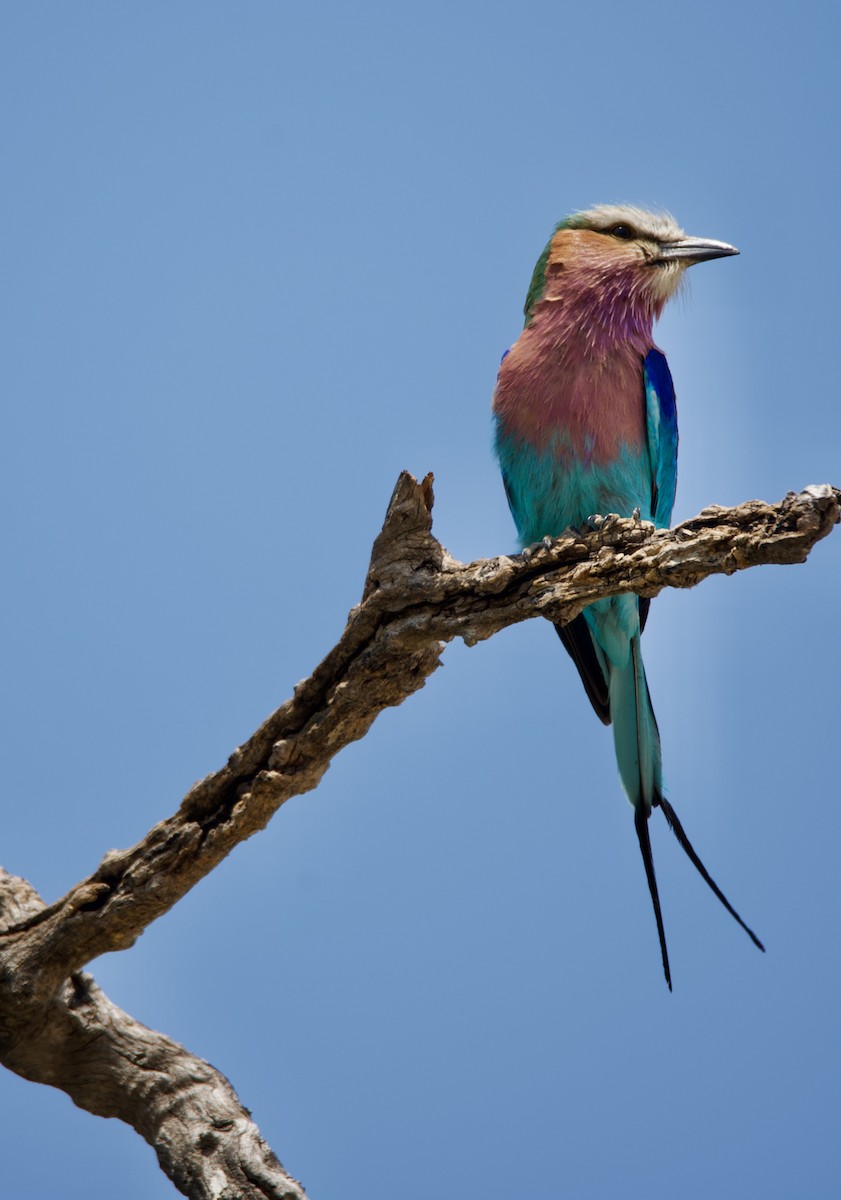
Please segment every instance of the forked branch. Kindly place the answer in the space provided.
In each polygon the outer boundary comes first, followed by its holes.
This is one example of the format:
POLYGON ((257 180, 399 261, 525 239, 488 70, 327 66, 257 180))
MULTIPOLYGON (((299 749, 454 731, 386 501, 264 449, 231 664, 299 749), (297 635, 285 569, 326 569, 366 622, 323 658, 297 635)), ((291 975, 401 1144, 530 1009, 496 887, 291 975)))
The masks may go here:
POLYGON ((95 872, 53 905, 44 906, 26 882, 0 872, 0 1061, 24 1077, 58 1086, 90 1112, 123 1118, 155 1147, 163 1168, 183 1194, 192 1197, 303 1197, 303 1190, 284 1172, 224 1078, 210 1066, 112 1006, 81 968, 102 953, 126 948, 241 842, 265 826, 286 799, 315 788, 336 753, 363 736, 382 709, 402 703, 438 667, 443 646, 457 636, 472 645, 515 623, 537 616, 567 622, 599 597, 630 592, 652 597, 665 587, 690 587, 709 576, 758 565, 800 563, 840 519, 841 490, 814 485, 773 505, 753 500, 734 508, 711 507, 672 530, 655 530, 650 524, 616 518, 589 532, 571 531, 531 555, 501 556, 462 565, 432 536, 432 476, 419 483, 406 472, 399 479, 374 547, 363 593, 334 649, 244 744, 235 750, 224 767, 193 786, 174 815, 157 825, 132 849, 109 852, 95 872))

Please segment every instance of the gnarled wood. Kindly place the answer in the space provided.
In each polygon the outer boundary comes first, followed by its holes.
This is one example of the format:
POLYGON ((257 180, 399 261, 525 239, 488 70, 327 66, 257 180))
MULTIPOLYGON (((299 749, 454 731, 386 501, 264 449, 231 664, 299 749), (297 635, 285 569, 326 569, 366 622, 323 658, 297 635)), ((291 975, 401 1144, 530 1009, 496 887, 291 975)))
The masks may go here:
POLYGON ((174 815, 157 825, 132 849, 109 852, 94 873, 46 908, 25 881, 0 873, 0 1060, 26 1078, 59 1086, 88 1111, 124 1119, 155 1147, 163 1168, 183 1194, 192 1197, 303 1197, 303 1190, 284 1172, 224 1078, 209 1065, 114 1007, 81 969, 101 953, 126 948, 236 846, 264 826, 287 798, 315 788, 337 752, 365 734, 382 709, 402 703, 438 667, 443 646, 457 636, 471 645, 510 625, 537 616, 566 623, 599 597, 630 592, 652 597, 665 587, 690 587, 710 575, 767 563, 800 563, 840 519, 841 492, 827 485, 812 486, 773 505, 754 500, 734 508, 711 507, 672 530, 656 530, 650 524, 612 517, 591 532, 570 531, 534 553, 459 563, 432 536, 432 480, 399 479, 372 554, 361 603, 352 610, 340 640, 313 672, 230 758, 224 767, 193 786, 174 815))
MULTIPOLYGON (((144 1026, 112 1003, 87 973, 73 973, 45 1004, 24 994, 14 976, 5 979, 0 1007, 0 1055, 5 1066, 31 1081, 59 1087, 81 1108, 104 1117, 116 1117, 130 1124, 156 1151, 161 1167, 182 1193, 197 1200, 306 1200, 303 1188, 285 1172, 223 1074, 167 1037, 144 1026)), ((0 869, 0 926, 43 912, 43 903, 27 882, 0 869)))

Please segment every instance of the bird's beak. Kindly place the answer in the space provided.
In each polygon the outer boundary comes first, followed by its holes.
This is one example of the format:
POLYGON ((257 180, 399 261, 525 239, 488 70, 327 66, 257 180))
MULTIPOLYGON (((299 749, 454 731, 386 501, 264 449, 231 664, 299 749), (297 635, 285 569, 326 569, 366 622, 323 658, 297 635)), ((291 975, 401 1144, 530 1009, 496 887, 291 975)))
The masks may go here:
POLYGON ((656 263, 682 262, 689 265, 726 256, 739 255, 738 249, 726 243, 713 240, 688 237, 670 242, 660 243, 659 252, 652 261, 656 263))

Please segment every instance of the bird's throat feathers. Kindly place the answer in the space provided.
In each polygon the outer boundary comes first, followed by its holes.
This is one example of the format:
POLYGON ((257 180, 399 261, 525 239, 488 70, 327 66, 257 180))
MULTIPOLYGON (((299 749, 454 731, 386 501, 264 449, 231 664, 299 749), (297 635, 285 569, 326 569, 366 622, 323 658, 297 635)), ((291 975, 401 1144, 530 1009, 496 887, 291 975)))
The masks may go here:
POLYGON ((591 230, 561 227, 555 232, 536 268, 526 305, 527 325, 538 321, 551 325, 561 344, 575 353, 599 353, 630 341, 640 348, 651 344, 652 326, 678 285, 682 272, 649 264, 640 249, 591 230))
POLYGON ((646 262, 639 248, 587 229, 571 228, 561 224, 537 264, 526 303, 527 325, 501 365, 494 401, 499 436, 525 444, 538 453, 566 453, 595 466, 615 460, 625 450, 643 446, 646 435, 642 360, 653 346, 652 326, 678 282, 681 272, 666 272, 646 262))

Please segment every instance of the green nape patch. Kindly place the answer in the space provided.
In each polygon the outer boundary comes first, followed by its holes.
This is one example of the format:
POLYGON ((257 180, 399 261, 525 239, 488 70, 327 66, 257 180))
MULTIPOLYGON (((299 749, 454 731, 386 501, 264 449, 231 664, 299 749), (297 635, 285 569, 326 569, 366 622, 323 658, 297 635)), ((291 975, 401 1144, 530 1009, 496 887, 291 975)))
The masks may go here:
MULTIPOLYGON (((531 279, 524 306, 525 326, 529 324, 533 313, 533 309, 541 298, 545 289, 546 269, 551 248, 552 238, 550 239, 536 263, 531 279)), ((561 230, 568 228, 577 228, 584 224, 581 214, 574 214, 561 220, 553 231, 552 237, 561 230)))

